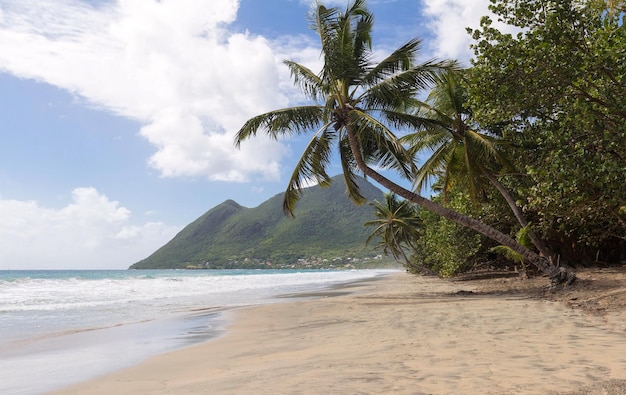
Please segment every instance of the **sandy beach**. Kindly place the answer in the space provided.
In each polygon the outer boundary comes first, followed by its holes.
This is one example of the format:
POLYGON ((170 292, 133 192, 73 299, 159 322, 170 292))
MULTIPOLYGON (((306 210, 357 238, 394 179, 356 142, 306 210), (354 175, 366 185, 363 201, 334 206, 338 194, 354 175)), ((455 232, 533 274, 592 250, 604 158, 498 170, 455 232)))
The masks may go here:
POLYGON ((375 280, 356 283, 312 300, 300 300, 235 310, 226 334, 207 343, 154 357, 140 365, 58 391, 54 394, 626 394, 622 380, 626 380, 626 333, 621 326, 611 325, 611 321, 550 301, 533 299, 518 295, 493 295, 474 293, 473 284, 398 273, 375 280))

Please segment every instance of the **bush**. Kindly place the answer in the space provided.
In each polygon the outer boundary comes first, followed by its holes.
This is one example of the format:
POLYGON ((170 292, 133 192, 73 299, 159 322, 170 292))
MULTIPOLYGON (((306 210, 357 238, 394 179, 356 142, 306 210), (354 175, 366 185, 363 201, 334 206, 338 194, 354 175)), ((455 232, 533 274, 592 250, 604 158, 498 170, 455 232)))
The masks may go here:
MULTIPOLYGON (((464 272, 473 267, 479 256, 485 250, 483 236, 471 230, 425 210, 420 210, 420 219, 422 223, 422 235, 418 243, 420 249, 411 259, 412 263, 407 269, 411 272, 415 273, 432 272, 442 277, 450 277, 456 274, 464 272)), ((467 194, 459 192, 449 193, 444 204, 457 211, 469 214, 472 209, 472 205, 467 194)), ((442 202, 442 198, 438 197, 432 200, 442 202)))

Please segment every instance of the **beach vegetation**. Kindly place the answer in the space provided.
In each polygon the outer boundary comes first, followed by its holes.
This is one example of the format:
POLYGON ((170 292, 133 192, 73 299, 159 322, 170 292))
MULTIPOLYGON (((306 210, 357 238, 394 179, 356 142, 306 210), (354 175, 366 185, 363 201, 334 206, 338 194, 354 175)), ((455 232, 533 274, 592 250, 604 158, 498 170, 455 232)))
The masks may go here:
POLYGON ((394 193, 386 193, 384 197, 384 203, 377 200, 370 204, 375 208, 374 213, 376 219, 366 222, 365 226, 375 227, 366 240, 366 245, 375 240, 378 240, 376 247, 382 250, 385 255, 391 254, 397 260, 401 262, 408 268, 412 267, 411 255, 415 254, 418 249, 417 242, 420 237, 421 227, 417 207, 406 200, 398 198, 394 193))
MULTIPOLYGON (((490 251, 503 255, 512 261, 520 265, 520 272, 523 277, 527 277, 527 269, 522 256, 521 256, 514 251, 509 248, 505 246, 495 246, 490 249, 490 251)), ((517 232, 516 236, 516 240, 521 244, 529 246, 532 242, 529 235, 531 231, 530 224, 522 228, 517 232)))
POLYGON ((295 83, 310 100, 309 104, 271 111, 249 119, 236 134, 235 142, 237 146, 261 132, 272 138, 288 137, 308 133, 311 138, 289 179, 283 203, 284 211, 292 216, 304 185, 315 179, 321 186, 330 186, 331 180, 327 173, 333 152, 338 152, 349 197, 358 204, 365 201, 355 181, 357 174, 364 175, 398 196, 452 222, 477 232, 517 252, 530 264, 549 275, 554 286, 573 281, 575 277, 567 268, 559 267, 552 260, 518 243, 512 236, 481 221, 429 199, 393 181, 387 174, 391 172, 410 181, 414 180, 418 173, 413 154, 403 143, 398 136, 431 124, 412 110, 420 104, 416 98, 450 71, 460 69, 456 62, 444 60, 429 60, 417 63, 421 43, 419 39, 411 39, 378 63, 373 63, 372 36, 373 17, 364 0, 355 0, 343 10, 316 3, 310 15, 311 26, 318 33, 322 50, 323 66, 319 73, 293 61, 285 61, 295 83))
MULTIPOLYGON (((419 218, 422 225, 422 230, 417 245, 419 246, 412 258, 412 262, 408 267, 409 271, 418 273, 423 272, 431 272, 443 277, 450 277, 468 270, 476 265, 485 255, 486 246, 491 245, 489 239, 482 235, 456 223, 426 210, 419 210, 419 218)), ((472 204, 468 193, 463 191, 451 190, 444 200, 442 195, 437 196, 432 199, 455 210, 462 212, 467 215, 474 215, 480 213, 476 206, 472 204)))
POLYGON ((439 183, 438 189, 445 199, 452 188, 468 191, 472 204, 488 201, 488 188, 492 187, 501 195, 521 227, 526 229, 532 244, 521 244, 528 248, 535 247, 545 258, 554 259, 553 254, 529 226, 529 223, 511 192, 498 180, 507 174, 519 173, 509 156, 512 152, 508 141, 504 139, 497 129, 480 125, 472 118, 472 111, 468 106, 468 98, 463 72, 453 71, 444 74, 439 78, 424 103, 420 103, 415 114, 424 119, 423 126, 405 136, 401 139, 417 157, 427 155, 416 175, 414 182, 417 191, 423 191, 432 178, 439 183))
MULTIPOLYGON (((444 142, 433 143, 433 132, 417 131, 410 138, 411 149, 419 152, 424 145, 433 152, 421 169, 422 177, 415 180, 418 187, 427 171, 445 197, 451 191, 469 191, 472 202, 481 201, 473 215, 499 229, 517 234, 518 242, 568 265, 579 266, 621 264, 626 258, 626 218, 621 211, 626 193, 624 178, 626 171, 626 61, 626 31, 623 23, 626 9, 623 2, 581 1, 518 1, 494 0, 491 8, 501 21, 517 27, 520 34, 510 35, 495 29, 490 18, 483 18, 481 30, 473 31, 475 56, 471 68, 456 76, 462 90, 447 88, 442 96, 437 85, 432 92, 438 103, 428 99, 420 110, 442 115, 448 93, 461 92, 462 117, 450 117, 447 123, 456 118, 462 130, 468 127, 488 132, 489 138, 496 139, 499 154, 506 154, 510 161, 470 162, 491 171, 471 172, 463 161, 470 156, 467 152, 453 156, 452 151, 466 149, 460 142, 445 154, 444 142), (502 200, 493 194, 494 187, 501 194, 517 221, 513 222, 504 215, 502 200), (487 179, 489 183, 479 184, 480 178, 487 179)), ((498 252, 520 265, 522 274, 527 272, 523 258, 509 247, 500 245, 487 249, 479 248, 476 264, 481 265, 491 260, 490 252, 498 252)), ((447 234, 422 217, 422 224, 428 239, 438 238, 453 249, 465 247, 447 234)), ((422 260, 427 263, 438 253, 425 241, 422 260)))
MULTIPOLYGON (((379 252, 365 246, 364 241, 368 236, 368 230, 363 224, 373 216, 373 209, 370 205, 356 206, 347 199, 342 177, 338 175, 330 188, 307 188, 302 195, 303 206, 295 219, 285 217, 282 208, 283 194, 278 194, 254 208, 243 207, 231 199, 211 209, 180 231, 173 239, 149 256, 130 267, 134 269, 194 268, 213 269, 240 269, 263 268, 267 269, 296 268, 300 269, 335 268, 351 265, 355 267, 387 267, 394 259, 378 259, 379 252)), ((364 196, 371 201, 383 199, 383 191, 361 178, 356 180, 364 196)))
POLYGON ((469 95, 468 104, 473 110, 474 119, 482 125, 498 125, 501 137, 510 142, 511 154, 516 160, 516 173, 506 174, 501 182, 516 192, 521 209, 533 218, 533 230, 538 232, 561 261, 573 265, 613 264, 626 260, 626 218, 620 211, 626 198, 626 34, 624 2, 566 0, 552 1, 524 0, 517 1, 493 0, 491 8, 501 21, 520 30, 515 36, 494 28, 492 19, 484 16, 480 29, 473 31, 475 57, 467 74, 469 95))

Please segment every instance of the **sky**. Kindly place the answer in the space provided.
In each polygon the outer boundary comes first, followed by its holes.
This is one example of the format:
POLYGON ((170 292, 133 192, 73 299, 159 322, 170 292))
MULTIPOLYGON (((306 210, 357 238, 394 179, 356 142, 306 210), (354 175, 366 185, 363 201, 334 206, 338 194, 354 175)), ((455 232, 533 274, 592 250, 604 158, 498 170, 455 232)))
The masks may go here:
MULTIPOLYGON (((0 270, 39 269, 124 269, 161 247, 186 225, 229 198, 246 207, 255 207, 283 190, 306 141, 305 137, 273 141, 261 136, 244 142, 238 150, 233 144, 234 135, 247 119, 264 112, 303 102, 303 98, 293 86, 283 60, 293 60, 319 70, 320 50, 316 35, 308 27, 307 15, 311 2, 303 0, 0 0, 0 215, 0 270)), ((423 40, 422 61, 434 57, 456 59, 467 65, 471 54, 466 27, 478 27, 481 16, 488 14, 488 0, 368 0, 368 4, 374 15, 373 47, 377 57, 382 57, 415 36, 423 40)), ((324 5, 346 8, 346 0, 327 0, 324 5)), ((328 174, 341 173, 337 165, 328 174)))

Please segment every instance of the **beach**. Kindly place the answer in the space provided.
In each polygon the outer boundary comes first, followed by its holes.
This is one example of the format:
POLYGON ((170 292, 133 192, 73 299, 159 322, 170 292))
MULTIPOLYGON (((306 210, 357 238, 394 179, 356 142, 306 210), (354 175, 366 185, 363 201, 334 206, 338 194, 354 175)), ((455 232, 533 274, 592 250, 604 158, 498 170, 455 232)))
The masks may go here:
POLYGON ((121 270, 83 271, 0 271, 0 395, 32 395, 48 392, 139 364, 150 357, 207 341, 224 333, 224 325, 228 324, 227 313, 234 308, 283 302, 296 299, 277 297, 284 294, 304 295, 392 272, 391 270, 147 270, 143 271, 121 270))
POLYGON ((332 394, 340 393, 363 394, 624 394, 623 382, 626 378, 626 333, 622 327, 611 325, 610 321, 552 301, 532 299, 519 295, 484 294, 476 291, 473 284, 395 273, 317 294, 317 298, 234 309, 225 334, 208 342, 150 358, 142 364, 54 392, 60 394, 332 394))

